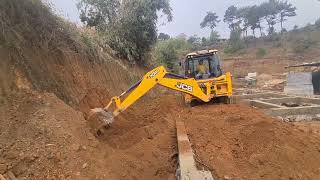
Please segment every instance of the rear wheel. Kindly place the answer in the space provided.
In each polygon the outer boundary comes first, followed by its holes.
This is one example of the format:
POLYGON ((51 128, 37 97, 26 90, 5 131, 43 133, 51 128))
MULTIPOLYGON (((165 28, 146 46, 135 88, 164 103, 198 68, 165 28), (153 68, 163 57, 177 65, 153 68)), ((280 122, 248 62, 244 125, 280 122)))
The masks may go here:
POLYGON ((231 98, 229 97, 220 97, 219 100, 220 103, 227 104, 231 104, 231 98))

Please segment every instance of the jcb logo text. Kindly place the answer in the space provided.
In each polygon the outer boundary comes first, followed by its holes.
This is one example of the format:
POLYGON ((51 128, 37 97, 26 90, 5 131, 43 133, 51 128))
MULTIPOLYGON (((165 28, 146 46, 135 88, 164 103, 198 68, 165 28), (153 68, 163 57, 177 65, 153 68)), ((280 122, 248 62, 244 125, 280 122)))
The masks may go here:
POLYGON ((189 92, 193 92, 193 87, 183 83, 178 82, 176 86, 178 88, 189 92))

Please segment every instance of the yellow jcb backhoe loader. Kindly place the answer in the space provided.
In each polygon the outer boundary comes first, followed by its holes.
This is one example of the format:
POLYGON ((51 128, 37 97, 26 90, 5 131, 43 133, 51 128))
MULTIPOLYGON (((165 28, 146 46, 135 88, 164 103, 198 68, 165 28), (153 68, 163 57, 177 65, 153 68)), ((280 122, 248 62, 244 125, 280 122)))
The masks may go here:
POLYGON ((217 50, 205 50, 188 54, 180 66, 182 66, 184 76, 170 73, 162 66, 156 68, 145 74, 145 77, 119 96, 113 97, 109 103, 105 108, 97 108, 91 110, 88 120, 90 124, 97 136, 100 136, 109 125, 113 122, 115 117, 125 110, 154 87, 158 85, 177 91, 184 93, 184 99, 186 103, 191 103, 196 101, 201 102, 220 101, 228 103, 232 94, 232 83, 231 74, 228 72, 224 74, 220 67, 220 61, 217 54, 217 50), (206 67, 206 73, 199 73, 199 66, 203 66, 206 67), (110 110, 112 105, 115 105, 113 110, 110 110))

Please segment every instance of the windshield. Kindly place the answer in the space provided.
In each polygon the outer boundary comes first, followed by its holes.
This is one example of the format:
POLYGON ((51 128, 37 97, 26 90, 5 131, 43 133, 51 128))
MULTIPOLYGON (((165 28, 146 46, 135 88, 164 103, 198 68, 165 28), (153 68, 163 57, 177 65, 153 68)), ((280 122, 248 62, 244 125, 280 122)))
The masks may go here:
POLYGON ((208 75, 208 77, 217 77, 221 75, 222 73, 220 67, 220 62, 219 58, 217 54, 213 54, 215 55, 200 57, 198 57, 187 59, 188 65, 186 71, 186 75, 189 77, 196 77, 200 73, 201 75, 204 74, 208 75))

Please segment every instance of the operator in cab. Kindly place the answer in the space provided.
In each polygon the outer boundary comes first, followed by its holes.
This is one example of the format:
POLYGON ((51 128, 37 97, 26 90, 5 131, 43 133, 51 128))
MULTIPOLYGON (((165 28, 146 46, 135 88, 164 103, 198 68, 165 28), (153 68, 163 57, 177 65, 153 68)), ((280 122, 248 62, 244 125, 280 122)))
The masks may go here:
POLYGON ((196 79, 203 79, 203 76, 208 74, 208 68, 205 64, 204 66, 203 60, 199 60, 199 63, 197 67, 197 72, 196 79))

